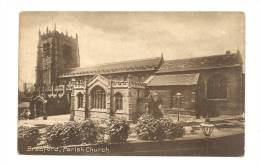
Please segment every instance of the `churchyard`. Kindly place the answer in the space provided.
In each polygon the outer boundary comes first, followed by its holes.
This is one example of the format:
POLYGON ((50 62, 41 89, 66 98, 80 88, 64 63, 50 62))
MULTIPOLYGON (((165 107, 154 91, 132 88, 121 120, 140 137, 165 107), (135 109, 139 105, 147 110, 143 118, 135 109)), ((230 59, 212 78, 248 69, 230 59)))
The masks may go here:
MULTIPOLYGON (((39 117, 33 120, 18 120, 18 144, 20 153, 30 154, 88 154, 92 155, 99 154, 111 155, 116 154, 123 155, 127 154, 134 155, 156 155, 159 151, 165 155, 182 155, 185 150, 189 151, 185 155, 194 155, 199 154, 197 150, 201 150, 201 154, 206 155, 211 153, 218 154, 215 149, 221 146, 218 142, 233 145, 228 148, 233 150, 228 152, 232 155, 239 155, 243 154, 244 117, 240 115, 236 116, 221 116, 214 118, 210 118, 210 121, 206 121, 214 126, 213 130, 209 136, 205 136, 201 124, 205 122, 205 119, 198 119, 181 116, 178 123, 177 116, 169 118, 157 119, 153 119, 146 115, 142 116, 136 123, 130 122, 126 122, 122 120, 102 120, 70 121, 70 115, 57 115, 55 116, 49 116, 47 120, 43 120, 43 118, 39 117), (210 145, 213 152, 210 152, 210 148, 204 149, 210 145), (183 152, 179 153, 180 148, 183 152)), ((226 146, 222 146, 220 155, 227 150, 226 146)))

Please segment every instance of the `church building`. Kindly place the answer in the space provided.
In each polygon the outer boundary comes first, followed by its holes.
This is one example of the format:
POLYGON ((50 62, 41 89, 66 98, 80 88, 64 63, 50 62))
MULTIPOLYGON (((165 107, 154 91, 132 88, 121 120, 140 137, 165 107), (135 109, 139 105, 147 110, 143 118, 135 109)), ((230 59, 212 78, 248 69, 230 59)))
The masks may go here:
POLYGON ((70 114, 72 120, 96 119, 121 118, 127 120, 134 120, 141 114, 147 110, 148 98, 152 93, 156 93, 162 100, 162 108, 165 115, 173 115, 177 114, 200 117, 201 116, 233 115, 243 113, 244 103, 244 82, 242 69, 243 65, 240 53, 239 51, 232 53, 228 51, 220 55, 215 55, 185 59, 171 60, 165 60, 163 55, 157 57, 109 63, 88 67, 80 67, 80 60, 78 40, 78 34, 74 37, 55 30, 50 30, 47 28, 45 33, 39 32, 39 37, 37 57, 35 92, 31 102, 31 110, 34 117, 42 116, 46 119, 48 115, 66 114, 70 114))

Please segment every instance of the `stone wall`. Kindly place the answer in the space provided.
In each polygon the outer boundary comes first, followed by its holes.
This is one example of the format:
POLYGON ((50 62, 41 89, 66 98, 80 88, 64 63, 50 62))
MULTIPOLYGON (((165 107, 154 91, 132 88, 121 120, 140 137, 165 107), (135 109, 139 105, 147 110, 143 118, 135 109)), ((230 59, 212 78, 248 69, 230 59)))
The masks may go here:
MULTIPOLYGON (((231 67, 233 68, 211 69, 207 70, 191 71, 182 72, 183 74, 192 73, 200 73, 200 76, 198 84, 193 86, 179 86, 151 87, 149 88, 150 92, 157 92, 161 96, 163 103, 163 109, 170 111, 170 109, 173 109, 173 95, 174 97, 178 91, 183 95, 183 102, 182 106, 185 111, 197 112, 192 114, 203 115, 209 113, 213 115, 232 115, 241 114, 244 110, 244 101, 243 90, 244 92, 243 83, 244 79, 241 71, 241 67, 231 67), (222 76, 226 78, 227 86, 227 99, 208 99, 207 93, 207 89, 208 81, 210 77, 217 74, 222 76)), ((175 72, 170 74, 176 74, 175 72)))
POLYGON ((174 112, 178 107, 179 109, 179 103, 178 106, 174 106, 176 101, 176 99, 175 98, 177 93, 181 93, 182 95, 182 102, 181 106, 182 110, 189 111, 190 111, 193 115, 196 110, 196 105, 195 107, 196 101, 196 86, 167 86, 163 87, 150 87, 149 89, 151 93, 154 92, 158 93, 158 94, 162 101, 162 107, 165 113, 165 114, 169 114, 174 113, 174 112))
POLYGON ((203 95, 205 100, 207 100, 207 105, 215 108, 219 115, 240 114, 244 111, 244 109, 241 103, 245 102, 244 101, 243 95, 241 91, 243 87, 243 79, 241 70, 240 66, 235 68, 230 68, 216 69, 201 71, 200 79, 203 81, 205 87, 204 92, 205 92, 203 95), (208 99, 207 94, 207 83, 209 78, 216 74, 217 74, 221 75, 225 77, 227 81, 227 98, 225 99, 208 99))

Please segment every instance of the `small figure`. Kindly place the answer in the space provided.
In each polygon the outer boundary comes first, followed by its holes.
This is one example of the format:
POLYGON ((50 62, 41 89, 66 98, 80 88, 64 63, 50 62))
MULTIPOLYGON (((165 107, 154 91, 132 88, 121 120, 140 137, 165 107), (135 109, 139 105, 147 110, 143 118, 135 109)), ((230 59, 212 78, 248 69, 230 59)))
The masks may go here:
POLYGON ((162 118, 164 114, 163 115, 162 104, 162 100, 158 95, 158 93, 154 92, 148 96, 148 100, 149 106, 148 104, 149 109, 148 111, 150 115, 156 119, 162 118))
POLYGON ((29 109, 27 109, 25 115, 26 113, 26 118, 28 121, 31 117, 31 113, 29 109))

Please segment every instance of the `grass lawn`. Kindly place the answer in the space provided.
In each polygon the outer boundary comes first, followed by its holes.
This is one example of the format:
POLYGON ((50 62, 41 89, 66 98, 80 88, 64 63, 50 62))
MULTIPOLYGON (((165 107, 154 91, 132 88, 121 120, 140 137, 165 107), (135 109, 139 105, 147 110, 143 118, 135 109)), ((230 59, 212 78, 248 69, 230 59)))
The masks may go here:
POLYGON ((58 123, 61 123, 68 122, 70 117, 69 113, 64 115, 48 116, 48 119, 47 120, 43 120, 43 117, 39 117, 33 120, 19 120, 18 122, 18 126, 26 126, 42 128, 48 126, 58 123))

